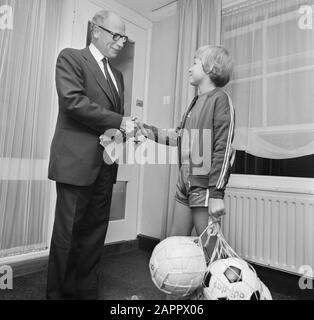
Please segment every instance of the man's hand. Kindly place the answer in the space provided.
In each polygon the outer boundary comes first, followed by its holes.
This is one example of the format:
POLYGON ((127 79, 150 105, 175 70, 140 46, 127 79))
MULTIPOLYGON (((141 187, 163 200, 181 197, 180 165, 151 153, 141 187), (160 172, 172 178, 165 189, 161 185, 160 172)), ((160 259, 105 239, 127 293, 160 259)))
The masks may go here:
POLYGON ((136 126, 135 123, 136 118, 130 117, 123 117, 122 120, 120 127, 120 131, 124 134, 129 137, 132 136, 134 136, 136 126))
POLYGON ((146 137, 147 135, 147 133, 142 122, 135 117, 123 117, 122 122, 120 128, 121 132, 125 134, 128 138, 142 135, 146 137))
POLYGON ((211 198, 209 201, 208 212, 209 214, 212 218, 213 222, 220 222, 221 220, 221 216, 225 215, 225 205, 223 200, 221 199, 217 199, 211 198))
POLYGON ((143 142, 147 139, 148 135, 148 133, 144 126, 144 123, 139 120, 136 118, 132 118, 133 122, 134 120, 135 130, 135 138, 134 142, 137 144, 143 142))

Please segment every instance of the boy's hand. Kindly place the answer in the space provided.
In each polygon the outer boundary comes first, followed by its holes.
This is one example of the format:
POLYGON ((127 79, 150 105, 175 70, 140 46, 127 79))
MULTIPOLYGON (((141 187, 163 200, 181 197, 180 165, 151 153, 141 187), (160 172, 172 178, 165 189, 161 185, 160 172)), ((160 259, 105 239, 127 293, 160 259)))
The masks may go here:
POLYGON ((221 220, 221 216, 226 214, 225 211, 225 205, 223 200, 222 199, 218 199, 210 198, 209 202, 208 211, 209 214, 212 218, 214 223, 215 222, 220 222, 221 220))
POLYGON ((148 135, 148 133, 144 126, 144 123, 137 119, 134 120, 136 127, 136 135, 139 136, 141 135, 145 137, 146 139, 148 135))

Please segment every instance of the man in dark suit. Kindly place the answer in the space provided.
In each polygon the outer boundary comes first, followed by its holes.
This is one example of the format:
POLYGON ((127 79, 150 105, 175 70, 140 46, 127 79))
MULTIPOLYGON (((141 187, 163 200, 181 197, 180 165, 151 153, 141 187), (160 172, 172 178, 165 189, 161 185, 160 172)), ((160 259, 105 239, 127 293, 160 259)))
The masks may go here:
POLYGON ((92 22, 92 42, 90 46, 82 50, 70 49, 63 49, 58 58, 56 68, 56 84, 59 100, 59 113, 55 132, 51 147, 51 151, 49 167, 49 179, 56 181, 57 199, 53 232, 51 243, 48 269, 47 292, 47 299, 97 299, 98 273, 97 267, 101 256, 108 225, 113 185, 116 181, 117 171, 117 165, 105 163, 103 159, 103 149, 99 143, 99 136, 109 129, 121 130, 124 134, 132 132, 131 119, 124 116, 123 103, 124 86, 122 74, 111 66, 108 59, 116 57, 123 48, 127 38, 125 34, 125 25, 121 18, 112 12, 102 11, 96 14, 92 22))

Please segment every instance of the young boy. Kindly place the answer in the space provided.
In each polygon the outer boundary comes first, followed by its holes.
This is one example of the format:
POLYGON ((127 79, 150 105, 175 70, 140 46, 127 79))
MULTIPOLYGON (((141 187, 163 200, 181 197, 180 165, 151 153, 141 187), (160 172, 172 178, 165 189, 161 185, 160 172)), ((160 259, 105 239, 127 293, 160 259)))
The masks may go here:
MULTIPOLYGON (((176 201, 170 236, 190 236, 194 225, 197 234, 201 235, 208 225, 209 221, 220 222, 221 216, 225 214, 224 191, 228 181, 235 154, 231 146, 233 140, 235 115, 230 97, 221 89, 229 82, 233 67, 232 59, 226 49, 220 46, 205 46, 198 49, 195 55, 194 62, 189 71, 191 85, 198 87, 199 95, 195 97, 184 116, 180 126, 176 129, 162 130, 144 124, 143 129, 148 137, 156 142, 178 147, 179 155, 179 175, 175 197, 176 201)), ((210 255, 214 244, 212 240, 209 250, 210 255)))

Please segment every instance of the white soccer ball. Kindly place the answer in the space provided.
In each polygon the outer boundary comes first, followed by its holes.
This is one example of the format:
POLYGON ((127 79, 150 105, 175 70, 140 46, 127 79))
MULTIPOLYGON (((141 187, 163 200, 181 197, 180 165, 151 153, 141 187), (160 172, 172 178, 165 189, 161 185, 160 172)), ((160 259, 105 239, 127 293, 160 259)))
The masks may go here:
POLYGON ((254 269, 242 259, 231 257, 233 258, 221 259, 216 261, 209 265, 204 280, 204 295, 207 300, 260 300, 260 287, 261 289, 260 281, 254 269))
POLYGON ((171 295, 183 297, 190 295, 198 288, 202 285, 202 281, 206 271, 206 259, 202 248, 198 243, 198 238, 188 237, 169 237, 156 246, 152 254, 149 265, 152 279, 157 288, 163 292, 171 295))

